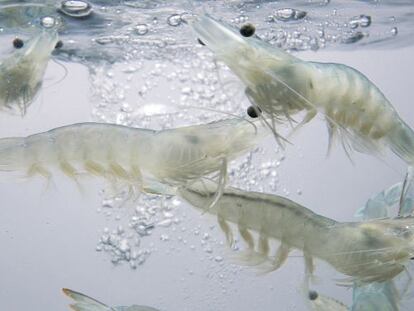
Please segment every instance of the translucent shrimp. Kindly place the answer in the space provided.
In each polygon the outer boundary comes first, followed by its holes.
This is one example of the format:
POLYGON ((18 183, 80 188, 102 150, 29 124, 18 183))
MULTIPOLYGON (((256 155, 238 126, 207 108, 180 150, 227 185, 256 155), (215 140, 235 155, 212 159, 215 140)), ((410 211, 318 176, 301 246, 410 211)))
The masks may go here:
POLYGON ((268 123, 277 138, 276 124, 283 121, 296 122, 292 116, 299 112, 306 112, 305 116, 295 129, 312 120, 319 111, 324 115, 328 125, 329 137, 329 151, 335 136, 339 134, 346 153, 352 148, 362 152, 377 153, 387 146, 410 166, 414 165, 414 132, 401 118, 382 92, 365 76, 361 72, 342 64, 310 62, 301 60, 261 40, 258 36, 243 37, 238 30, 215 20, 209 16, 205 15, 193 20, 192 26, 196 34, 203 43, 215 53, 216 57, 230 67, 246 86, 246 94, 252 103, 262 110, 265 118, 269 119, 268 123))
POLYGON ((76 302, 70 305, 71 309, 75 311, 159 311, 159 310, 151 307, 145 306, 136 305, 128 306, 119 306, 111 307, 104 304, 90 297, 78 292, 68 289, 62 289, 63 293, 75 301, 76 302))
MULTIPOLYGON (((314 269, 313 262, 314 257, 324 260, 340 272, 348 276, 342 283, 347 285, 354 281, 358 284, 373 282, 381 282, 389 280, 404 270, 406 264, 414 254, 414 218, 410 217, 391 219, 383 219, 360 222, 350 222, 340 223, 334 220, 315 214, 310 210, 294 202, 282 197, 274 195, 244 191, 233 188, 227 188, 218 201, 208 212, 217 215, 220 226, 224 231, 229 242, 233 241, 232 232, 228 222, 237 225, 241 236, 247 242, 248 252, 245 258, 247 264, 254 265, 267 266, 267 271, 276 270, 284 263, 292 249, 297 249, 302 251, 304 255, 307 281, 311 276, 314 269), (280 240, 280 245, 275 254, 271 255, 270 240, 280 240), (258 233, 258 238, 256 242, 251 231, 258 233)), ((209 202, 216 187, 215 182, 196 182, 193 186, 179 190, 180 195, 195 207, 200 208, 209 202)))
POLYGON ((0 138, 0 172, 24 172, 26 176, 40 175, 49 178, 53 175, 51 170, 55 168, 74 180, 86 174, 102 177, 118 185, 129 186, 130 190, 164 193, 171 191, 175 186, 184 186, 190 181, 196 180, 203 176, 219 172, 220 187, 224 187, 228 161, 236 158, 254 147, 267 132, 257 120, 252 122, 242 119, 229 119, 211 123, 158 131, 134 128, 111 124, 89 123, 75 124, 50 130, 50 131, 21 138, 0 138))
POLYGON ((27 108, 32 102, 40 89, 45 71, 52 52, 55 48, 58 38, 57 29, 56 25, 49 25, 54 21, 52 17, 44 17, 43 19, 45 26, 40 26, 39 32, 26 42, 16 37, 14 43, 10 42, 10 49, 15 49, 8 58, 0 61, 0 109, 13 112, 18 112, 23 116, 26 112, 27 108))

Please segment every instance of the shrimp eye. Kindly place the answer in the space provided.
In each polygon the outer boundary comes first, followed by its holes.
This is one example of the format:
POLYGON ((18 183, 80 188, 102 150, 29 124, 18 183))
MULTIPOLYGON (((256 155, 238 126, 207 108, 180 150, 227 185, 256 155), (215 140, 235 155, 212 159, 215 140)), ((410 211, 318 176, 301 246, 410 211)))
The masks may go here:
POLYGON ((257 118, 261 113, 262 112, 260 108, 259 107, 249 106, 247 110, 247 114, 252 118, 257 118))
POLYGON ((318 297, 318 293, 316 291, 310 290, 308 296, 309 294, 309 299, 313 301, 317 299, 318 297))
POLYGON ((242 25, 242 27, 240 29, 240 34, 245 37, 251 37, 255 32, 255 26, 253 24, 249 23, 242 25))
POLYGON ((55 48, 55 49, 59 49, 63 47, 63 42, 60 40, 56 43, 55 48))
POLYGON ((198 38, 197 40, 199 44, 203 45, 204 47, 205 45, 205 44, 202 40, 198 38))
POLYGON ((13 46, 17 49, 19 49, 23 47, 24 45, 24 44, 23 40, 19 38, 15 38, 13 41, 13 46))

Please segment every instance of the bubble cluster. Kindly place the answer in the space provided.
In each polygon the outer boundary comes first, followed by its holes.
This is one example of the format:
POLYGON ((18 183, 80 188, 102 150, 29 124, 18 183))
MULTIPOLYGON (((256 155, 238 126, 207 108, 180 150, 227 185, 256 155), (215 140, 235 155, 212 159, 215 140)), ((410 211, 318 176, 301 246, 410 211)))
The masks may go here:
MULTIPOLYGON (((112 263, 117 264, 128 263, 132 269, 136 269, 140 265, 144 264, 154 250, 153 242, 148 243, 147 245, 143 242, 144 238, 150 238, 156 230, 168 228, 173 225, 179 224, 181 220, 174 215, 174 211, 182 203, 175 198, 168 198, 151 195, 141 195, 138 200, 131 202, 125 193, 114 197, 104 198, 102 201, 102 208, 97 211, 104 214, 106 218, 115 220, 115 229, 104 228, 98 242, 95 250, 109 254, 112 263)), ((169 241, 168 235, 164 233, 160 237, 160 241, 169 241)))

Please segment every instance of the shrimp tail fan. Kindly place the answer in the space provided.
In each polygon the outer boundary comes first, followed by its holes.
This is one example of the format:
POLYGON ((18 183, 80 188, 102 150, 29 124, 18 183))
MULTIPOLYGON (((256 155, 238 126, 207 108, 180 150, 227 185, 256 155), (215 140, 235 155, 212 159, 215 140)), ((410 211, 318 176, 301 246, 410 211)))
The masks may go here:
POLYGON ((63 293, 75 301, 76 302, 70 305, 70 306, 72 310, 77 311, 114 311, 114 309, 96 300, 81 293, 73 291, 69 289, 64 288, 63 290, 62 288, 63 293))
POLYGON ((0 140, 0 171, 15 171, 20 169, 22 164, 24 145, 24 138, 4 138, 0 140))

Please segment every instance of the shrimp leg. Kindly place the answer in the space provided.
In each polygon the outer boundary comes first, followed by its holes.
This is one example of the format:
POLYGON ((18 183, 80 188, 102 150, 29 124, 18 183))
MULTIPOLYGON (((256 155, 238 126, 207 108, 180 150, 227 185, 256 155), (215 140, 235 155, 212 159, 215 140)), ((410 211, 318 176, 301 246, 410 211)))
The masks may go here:
POLYGON ((234 244, 234 239, 233 234, 229 225, 225 220, 223 216, 221 216, 218 212, 217 216, 217 220, 219 225, 221 229, 224 233, 226 238, 226 240, 229 246, 232 247, 234 244))
POLYGON ((289 138, 306 124, 310 122, 317 114, 317 110, 315 109, 309 109, 302 121, 292 129, 292 130, 288 135, 289 138))
POLYGON ((210 209, 216 205, 222 195, 224 191, 225 186, 227 182, 227 161, 224 157, 222 160, 222 164, 220 170, 217 190, 211 202, 206 208, 206 210, 210 209))
POLYGON ((274 271, 280 268, 286 261, 291 250, 291 248, 286 244, 282 243, 278 248, 276 252, 276 254, 272 262, 271 263, 271 268, 268 270, 266 271, 270 272, 274 271))
MULTIPOLYGON (((413 166, 409 166, 403 183, 401 194, 399 202, 398 216, 403 216, 403 210, 405 207, 405 203, 409 201, 407 197, 409 192, 413 190, 414 184, 414 168, 413 166)), ((411 210, 413 209, 409 207, 410 211, 411 210)))

